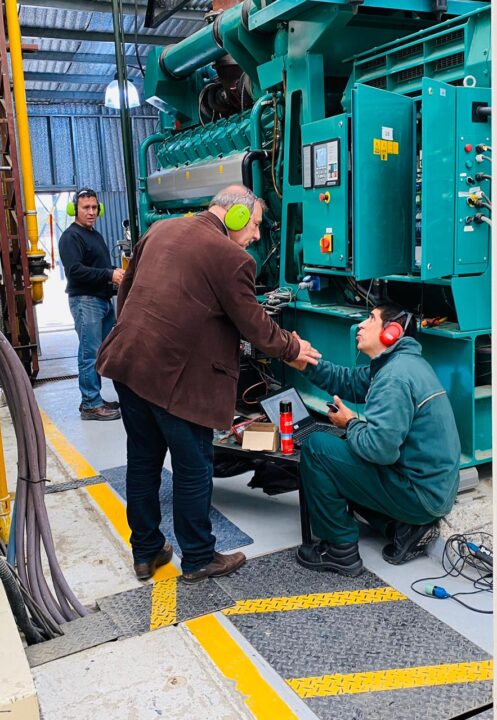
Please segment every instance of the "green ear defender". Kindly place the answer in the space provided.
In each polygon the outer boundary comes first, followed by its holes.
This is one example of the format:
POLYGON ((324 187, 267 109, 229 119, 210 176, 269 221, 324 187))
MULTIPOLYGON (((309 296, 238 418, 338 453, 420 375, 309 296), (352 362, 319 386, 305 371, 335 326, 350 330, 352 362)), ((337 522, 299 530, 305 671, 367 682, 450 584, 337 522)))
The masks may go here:
MULTIPOLYGON (((88 194, 88 189, 83 189, 74 195, 72 200, 67 203, 66 208, 66 212, 68 216, 72 217, 76 217, 77 209, 76 211, 78 199, 81 197, 96 197, 91 190, 91 194, 88 194)), ((98 217, 102 217, 104 213, 104 207, 103 203, 97 201, 98 203, 98 217)))
POLYGON ((246 227, 249 222, 251 217, 251 213, 247 206, 240 204, 236 204, 231 207, 227 211, 224 219, 224 223, 227 229, 233 231, 238 231, 246 227))

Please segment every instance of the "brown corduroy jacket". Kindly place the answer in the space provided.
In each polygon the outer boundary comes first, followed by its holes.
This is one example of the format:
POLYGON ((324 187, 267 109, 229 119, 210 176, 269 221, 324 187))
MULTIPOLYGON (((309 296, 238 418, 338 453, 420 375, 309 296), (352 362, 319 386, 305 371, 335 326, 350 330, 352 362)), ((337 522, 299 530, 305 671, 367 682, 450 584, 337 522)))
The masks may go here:
POLYGON ((97 370, 103 376, 122 382, 143 398, 186 420, 211 428, 229 428, 233 418, 239 369, 240 334, 270 357, 292 360, 300 353, 298 341, 272 321, 255 298, 255 263, 252 257, 227 236, 223 223, 213 213, 205 212, 196 216, 156 222, 138 244, 119 289, 117 324, 101 346, 97 360, 97 370))

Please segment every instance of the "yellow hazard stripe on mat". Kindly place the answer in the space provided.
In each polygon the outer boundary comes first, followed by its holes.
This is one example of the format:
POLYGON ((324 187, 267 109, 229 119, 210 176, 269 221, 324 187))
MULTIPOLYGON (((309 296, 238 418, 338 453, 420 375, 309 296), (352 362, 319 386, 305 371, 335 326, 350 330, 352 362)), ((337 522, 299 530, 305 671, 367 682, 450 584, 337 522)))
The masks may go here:
POLYGON ((235 682, 236 689, 245 697, 245 703, 258 720, 298 720, 298 717, 273 689, 256 667, 214 615, 208 615, 186 622, 187 627, 224 675, 235 682))
POLYGON ((390 586, 378 588, 327 593, 317 593, 304 595, 276 597, 237 601, 234 607, 223 610, 224 615, 240 615, 258 613, 286 612, 299 610, 353 605, 372 604, 376 603, 408 600, 406 596, 390 586))
POLYGON ((157 572, 154 576, 154 584, 152 589, 150 623, 150 630, 155 630, 176 623, 177 611, 177 577, 172 577, 162 580, 156 581, 157 572))
POLYGON ((301 698, 323 697, 371 692, 390 691, 411 688, 485 681, 492 680, 493 676, 493 660, 486 660, 473 662, 414 667, 414 668, 387 669, 377 671, 328 675, 290 679, 286 681, 301 698))

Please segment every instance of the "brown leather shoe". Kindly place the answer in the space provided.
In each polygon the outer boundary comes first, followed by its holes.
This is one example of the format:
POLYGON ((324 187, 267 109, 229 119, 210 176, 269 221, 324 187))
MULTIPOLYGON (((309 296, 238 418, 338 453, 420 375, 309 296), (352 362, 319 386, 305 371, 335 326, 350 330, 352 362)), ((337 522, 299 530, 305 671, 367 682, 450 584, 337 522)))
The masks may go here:
POLYGON ((117 401, 109 401, 103 400, 104 406, 110 409, 114 410, 118 410, 120 407, 120 403, 117 401))
POLYGON ((214 551, 213 560, 203 568, 196 571, 183 573, 182 580, 187 584, 194 584, 204 579, 209 578, 225 576, 230 574, 240 568, 246 561, 246 557, 242 552, 238 552, 227 555, 223 555, 214 551))
POLYGON ((121 414, 119 410, 109 408, 105 404, 97 408, 85 409, 81 409, 80 414, 82 420, 90 420, 105 421, 116 420, 121 418, 121 414))
POLYGON ((134 563, 134 570, 137 578, 142 581, 147 580, 153 576, 157 568, 170 562, 173 554, 173 548, 171 544, 167 543, 165 545, 154 558, 149 561, 134 563))

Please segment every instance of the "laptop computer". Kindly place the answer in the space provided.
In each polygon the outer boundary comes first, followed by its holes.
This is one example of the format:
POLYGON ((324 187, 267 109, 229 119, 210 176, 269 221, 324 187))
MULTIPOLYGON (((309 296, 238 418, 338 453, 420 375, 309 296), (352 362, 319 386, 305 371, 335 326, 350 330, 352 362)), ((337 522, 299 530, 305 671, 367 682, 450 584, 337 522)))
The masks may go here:
POLYGON ((293 423, 294 431, 294 441, 296 445, 300 446, 305 439, 311 434, 315 432, 325 432, 340 436, 344 434, 343 430, 335 427, 328 422, 319 422, 314 418, 310 414, 297 390, 292 387, 286 387, 274 393, 259 400, 261 407, 271 422, 279 428, 280 402, 282 401, 291 402, 292 406, 293 423))

